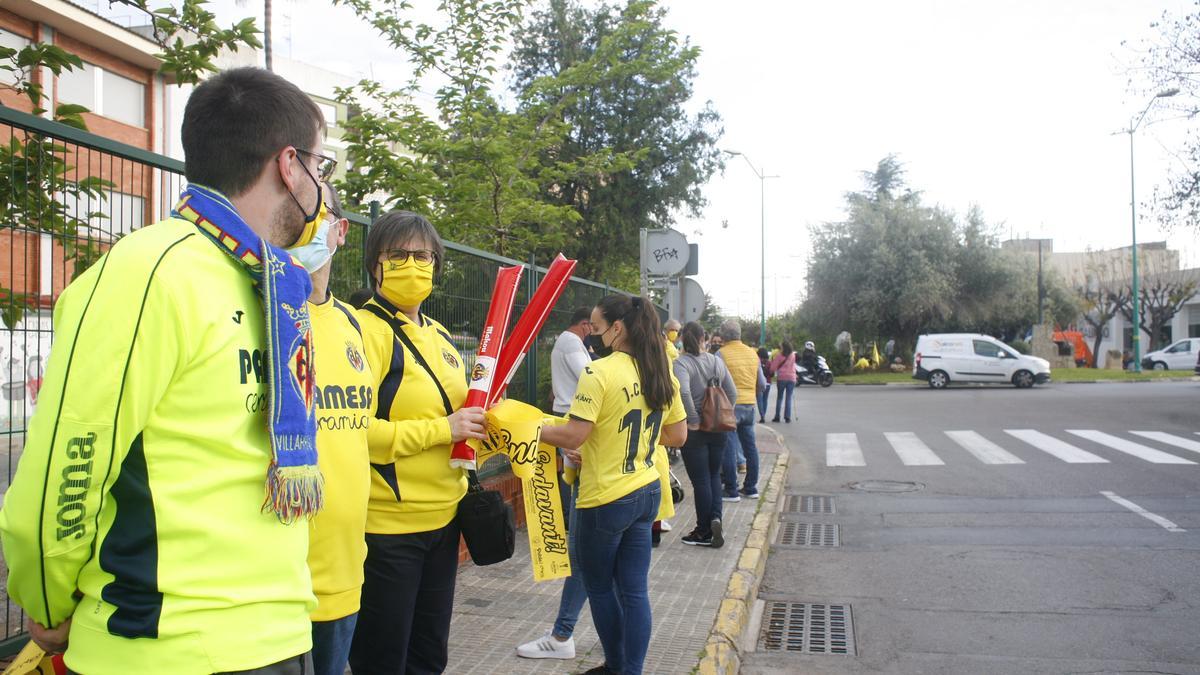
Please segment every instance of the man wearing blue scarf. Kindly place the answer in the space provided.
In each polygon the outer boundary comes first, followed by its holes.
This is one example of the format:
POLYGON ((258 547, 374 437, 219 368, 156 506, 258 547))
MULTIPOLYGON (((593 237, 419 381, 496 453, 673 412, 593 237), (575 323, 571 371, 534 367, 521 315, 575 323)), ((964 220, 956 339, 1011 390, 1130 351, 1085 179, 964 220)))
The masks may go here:
POLYGON ((169 218, 125 236, 62 293, 55 307, 55 339, 37 409, 30 422, 22 458, 0 513, 0 536, 9 570, 8 593, 28 614, 31 637, 49 653, 64 651, 68 669, 90 675, 152 673, 199 675, 248 671, 273 675, 309 673, 310 613, 316 605, 307 568, 308 520, 322 505, 322 481, 316 458, 311 325, 305 301, 312 289, 307 273, 285 249, 309 242, 323 217, 320 181, 332 171, 333 161, 323 156, 321 111, 300 89, 266 70, 246 68, 223 72, 193 90, 181 127, 188 184, 169 218))

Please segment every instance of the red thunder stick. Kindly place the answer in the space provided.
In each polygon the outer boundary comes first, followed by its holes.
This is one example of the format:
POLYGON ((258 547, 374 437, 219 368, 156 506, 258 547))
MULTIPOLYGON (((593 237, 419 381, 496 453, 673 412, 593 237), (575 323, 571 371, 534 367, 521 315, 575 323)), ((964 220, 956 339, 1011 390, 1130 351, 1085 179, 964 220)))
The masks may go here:
POLYGON ((540 283, 529 304, 521 315, 507 339, 497 365, 497 376, 489 396, 487 408, 493 406, 504 394, 510 381, 523 360, 525 355, 548 318, 550 312, 567 286, 577 261, 566 259, 560 252, 549 267, 546 275, 540 283))
MULTIPOLYGON (((469 388, 464 407, 484 407, 495 378, 497 359, 502 350, 506 331, 516 297, 516 293, 523 270, 523 266, 501 267, 497 275, 487 316, 478 347, 476 361, 471 371, 469 388)), ((475 452, 464 440, 453 445, 449 462, 451 466, 471 470, 476 469, 475 452)))

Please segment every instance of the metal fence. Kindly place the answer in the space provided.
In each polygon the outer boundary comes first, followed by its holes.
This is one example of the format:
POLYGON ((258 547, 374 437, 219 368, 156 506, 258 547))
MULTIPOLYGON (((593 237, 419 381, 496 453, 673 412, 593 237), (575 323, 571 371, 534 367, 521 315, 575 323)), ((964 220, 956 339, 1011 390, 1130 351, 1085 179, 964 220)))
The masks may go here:
MULTIPOLYGON (((52 308, 61 290, 106 251, 122 235, 167 216, 185 183, 182 162, 0 105, 0 319, 0 443, 5 451, 0 479, 0 498, 8 487, 23 448, 27 423, 34 409, 54 332, 52 308)), ((447 259, 435 291, 422 307, 425 313, 444 324, 467 361, 474 358, 476 342, 486 314, 498 266, 524 265, 523 292, 519 295, 514 316, 523 310, 546 270, 531 261, 517 261, 447 241, 447 259)), ((574 277, 510 386, 509 396, 548 409, 550 397, 549 355, 554 341, 577 306, 591 306, 614 288, 574 277)), ((331 275, 331 290, 343 300, 367 283, 362 264, 362 251, 371 217, 347 212, 352 224, 347 243, 335 257, 331 275)), ((23 614, 2 589, 0 657, 16 652, 26 639, 23 614)), ((484 475, 507 471, 502 461, 485 466, 484 475)), ((7 581, 7 568, 0 558, 0 580, 7 581)))

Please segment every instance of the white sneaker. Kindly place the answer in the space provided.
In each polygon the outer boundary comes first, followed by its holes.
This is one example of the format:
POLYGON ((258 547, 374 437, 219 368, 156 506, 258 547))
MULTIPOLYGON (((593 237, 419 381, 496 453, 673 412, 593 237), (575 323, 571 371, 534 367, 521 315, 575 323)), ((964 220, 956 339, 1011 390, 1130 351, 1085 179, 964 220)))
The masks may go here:
POLYGON ((517 655, 524 658, 539 659, 545 658, 560 659, 575 659, 575 648, 573 637, 561 642, 551 634, 548 633, 542 637, 517 647, 517 655))
POLYGON ((660 528, 662 532, 668 532, 673 529, 671 524, 669 520, 661 520, 660 523, 660 528))

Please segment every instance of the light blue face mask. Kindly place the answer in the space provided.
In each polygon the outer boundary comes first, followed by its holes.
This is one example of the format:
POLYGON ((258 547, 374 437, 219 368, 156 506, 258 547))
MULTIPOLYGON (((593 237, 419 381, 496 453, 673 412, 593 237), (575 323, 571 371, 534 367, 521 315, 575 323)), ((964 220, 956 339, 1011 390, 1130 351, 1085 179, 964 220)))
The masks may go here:
POLYGON ((319 270, 330 261, 335 250, 330 250, 328 242, 328 234, 334 222, 327 218, 319 225, 313 238, 308 244, 287 250, 296 257, 306 270, 311 274, 319 270))

